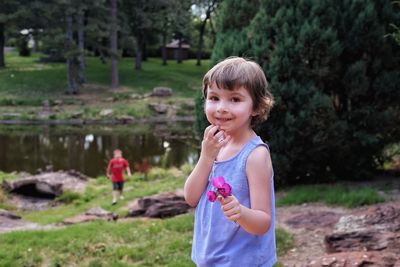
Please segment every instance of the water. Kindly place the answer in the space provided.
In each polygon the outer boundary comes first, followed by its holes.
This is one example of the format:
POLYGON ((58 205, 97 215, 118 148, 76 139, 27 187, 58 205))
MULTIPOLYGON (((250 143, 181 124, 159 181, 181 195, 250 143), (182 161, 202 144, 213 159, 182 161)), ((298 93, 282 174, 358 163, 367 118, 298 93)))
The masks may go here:
POLYGON ((112 151, 116 148, 120 148, 123 152, 123 156, 129 161, 132 172, 136 164, 141 163, 145 158, 152 166, 169 167, 174 166, 178 167, 185 163, 194 163, 198 156, 198 144, 190 124, 182 124, 173 123, 169 124, 104 126, 0 126, 0 170, 5 172, 22 171, 34 174, 40 169, 45 170, 47 166, 53 166, 53 170, 67 170, 74 169, 91 177, 95 177, 105 174, 108 160, 112 157, 112 151))

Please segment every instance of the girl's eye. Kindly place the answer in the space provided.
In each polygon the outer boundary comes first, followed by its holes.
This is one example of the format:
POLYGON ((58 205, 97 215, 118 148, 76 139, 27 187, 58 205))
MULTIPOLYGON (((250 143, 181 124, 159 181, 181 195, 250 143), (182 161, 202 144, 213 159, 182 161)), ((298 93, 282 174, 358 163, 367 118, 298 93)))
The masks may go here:
POLYGON ((218 101, 218 97, 214 96, 210 96, 209 98, 208 96, 208 100, 214 101, 218 101))
POLYGON ((230 100, 233 102, 240 102, 240 98, 235 97, 230 100))

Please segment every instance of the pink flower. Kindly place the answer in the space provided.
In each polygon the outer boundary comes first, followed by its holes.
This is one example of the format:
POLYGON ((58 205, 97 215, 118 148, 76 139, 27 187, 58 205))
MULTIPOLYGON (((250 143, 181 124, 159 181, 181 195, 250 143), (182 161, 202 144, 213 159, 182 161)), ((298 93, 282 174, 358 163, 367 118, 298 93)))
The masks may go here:
POLYGON ((226 183, 221 186, 222 187, 217 188, 218 193, 224 197, 224 198, 231 195, 231 186, 227 183, 226 183))
POLYGON ((207 196, 210 202, 214 202, 216 199, 218 195, 220 195, 225 198, 231 195, 232 191, 232 190, 231 186, 227 183, 226 183, 224 178, 221 176, 217 177, 212 179, 212 184, 216 189, 216 191, 212 191, 210 190, 207 194, 207 196))
POLYGON ((213 178, 212 181, 213 186, 217 188, 217 189, 223 187, 224 183, 225 185, 226 183, 223 177, 221 176, 215 178, 213 178))
POLYGON ((207 194, 208 199, 210 202, 214 202, 217 198, 217 194, 213 191, 209 191, 207 194))

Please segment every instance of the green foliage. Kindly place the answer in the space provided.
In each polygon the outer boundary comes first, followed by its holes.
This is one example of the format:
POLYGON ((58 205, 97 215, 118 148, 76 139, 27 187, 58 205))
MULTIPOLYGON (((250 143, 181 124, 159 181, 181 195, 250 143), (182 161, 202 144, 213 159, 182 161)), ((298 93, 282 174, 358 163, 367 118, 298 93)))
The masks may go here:
POLYGON ((375 189, 364 187, 352 188, 348 185, 336 184, 338 185, 310 185, 296 186, 288 190, 284 196, 277 201, 277 206, 292 205, 299 205, 304 203, 317 202, 323 202, 329 205, 338 205, 352 208, 365 205, 369 205, 379 203, 385 200, 375 189))
POLYGON ((398 142, 400 134, 400 112, 398 103, 400 102, 400 50, 391 38, 383 38, 393 22, 399 21, 400 15, 389 0, 371 1, 297 1, 293 0, 248 2, 228 0, 222 6, 217 41, 213 55, 214 62, 231 55, 246 56, 255 59, 264 69, 270 84, 270 89, 277 100, 269 121, 258 127, 259 134, 270 143, 278 184, 287 184, 303 182, 321 182, 320 177, 327 181, 338 179, 354 178, 364 179, 372 176, 375 170, 382 165, 384 158, 381 150, 388 144, 398 142), (248 5, 248 9, 238 9, 243 5, 248 5))

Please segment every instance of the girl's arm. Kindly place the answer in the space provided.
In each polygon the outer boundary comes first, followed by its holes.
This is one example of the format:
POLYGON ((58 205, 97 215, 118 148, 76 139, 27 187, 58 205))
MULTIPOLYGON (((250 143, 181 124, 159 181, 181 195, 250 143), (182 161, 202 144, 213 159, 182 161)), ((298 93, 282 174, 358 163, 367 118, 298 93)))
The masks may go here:
POLYGON ((248 178, 250 194, 251 208, 248 208, 240 204, 237 199, 233 196, 228 197, 224 199, 222 197, 218 198, 222 205, 223 212, 227 218, 238 223, 243 229, 252 234, 259 235, 263 234, 269 230, 271 223, 271 214, 272 210, 271 195, 272 190, 271 186, 272 172, 272 164, 268 150, 264 147, 261 146, 252 151, 247 160, 246 171, 248 178))
POLYGON ((217 140, 224 134, 222 131, 217 133, 218 126, 210 125, 205 130, 202 145, 201 153, 198 161, 195 167, 187 179, 184 186, 184 196, 186 201, 189 205, 193 207, 197 206, 199 200, 204 191, 206 186, 208 182, 208 178, 214 161, 221 147, 225 145, 230 140, 231 136, 226 136, 224 140, 220 142, 217 140))

